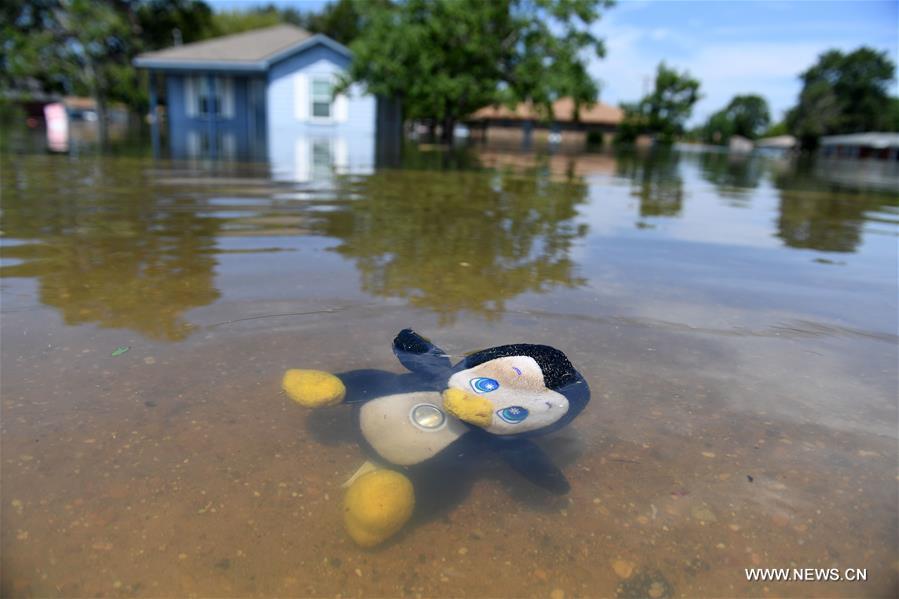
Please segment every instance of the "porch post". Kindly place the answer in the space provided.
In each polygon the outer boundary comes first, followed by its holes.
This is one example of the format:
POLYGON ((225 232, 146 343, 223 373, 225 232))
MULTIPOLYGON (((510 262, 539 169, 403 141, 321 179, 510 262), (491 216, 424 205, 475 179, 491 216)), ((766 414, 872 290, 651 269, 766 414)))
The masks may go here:
POLYGON ((149 118, 151 130, 151 138, 153 158, 158 159, 160 155, 160 142, 159 121, 157 107, 158 102, 156 84, 156 73, 151 70, 148 71, 149 95, 149 118))
POLYGON ((217 100, 218 96, 215 84, 215 78, 211 73, 207 73, 207 87, 208 91, 207 100, 208 134, 209 143, 210 159, 218 159, 217 136, 217 126, 218 112, 221 108, 218 104, 217 100))

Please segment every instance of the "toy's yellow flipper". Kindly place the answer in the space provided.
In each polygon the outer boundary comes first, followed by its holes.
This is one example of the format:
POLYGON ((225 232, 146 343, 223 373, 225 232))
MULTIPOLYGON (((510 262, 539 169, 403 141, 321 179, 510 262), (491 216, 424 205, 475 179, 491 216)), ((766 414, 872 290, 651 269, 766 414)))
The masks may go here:
POLYGON ((364 547, 373 547, 388 539, 401 529, 411 516, 415 502, 413 486, 407 477, 393 470, 382 469, 366 473, 356 479, 351 485, 346 495, 344 505, 344 520, 347 531, 356 543, 364 547))
POLYGON ((291 399, 303 406, 311 408, 336 405, 342 402, 346 394, 346 389, 342 381, 337 377, 325 371, 313 370, 290 369, 285 372, 282 382, 282 387, 291 399))

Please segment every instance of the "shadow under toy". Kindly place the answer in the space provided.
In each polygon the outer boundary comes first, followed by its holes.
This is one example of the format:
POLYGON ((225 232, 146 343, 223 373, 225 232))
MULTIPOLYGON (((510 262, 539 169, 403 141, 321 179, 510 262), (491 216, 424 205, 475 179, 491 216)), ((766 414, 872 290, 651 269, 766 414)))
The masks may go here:
POLYGON ((344 503, 344 520, 348 533, 360 545, 368 547, 381 543, 400 530, 416 509, 416 489, 425 486, 418 481, 443 481, 448 492, 459 469, 487 451, 496 451, 513 469, 538 486, 557 494, 567 493, 570 487, 562 472, 530 438, 561 429, 582 411, 590 399, 589 386, 561 351, 548 346, 524 344, 498 346, 469 355, 454 366, 444 352, 409 328, 399 333, 393 341, 393 352, 410 373, 398 374, 375 370, 357 370, 335 375, 323 371, 291 369, 286 372, 281 386, 295 402, 311 409, 343 403, 353 404, 362 443, 370 458, 343 486, 348 487, 344 503))

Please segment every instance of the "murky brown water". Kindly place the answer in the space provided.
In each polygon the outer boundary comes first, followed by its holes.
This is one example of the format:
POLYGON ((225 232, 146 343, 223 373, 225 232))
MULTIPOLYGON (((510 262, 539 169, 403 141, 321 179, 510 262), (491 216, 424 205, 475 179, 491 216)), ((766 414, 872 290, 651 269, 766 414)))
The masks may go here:
POLYGON ((373 596, 500 597, 891 596, 899 587, 897 517, 897 195, 853 183, 858 166, 821 165, 806 171, 784 162, 697 156, 543 158, 485 151, 460 157, 412 152, 406 168, 299 184, 272 181, 265 166, 190 165, 136 159, 5 155, 2 159, 2 596, 373 596), (346 407, 310 414, 286 399, 278 385, 286 367, 338 370, 366 367, 402 371, 389 349, 393 334, 407 325, 418 329, 454 355, 515 340, 545 343, 564 349, 595 391, 590 406, 570 427, 542 443, 573 483, 567 498, 545 495, 493 458, 485 462, 469 492, 449 513, 408 526, 394 541, 374 551, 358 550, 343 532, 340 485, 363 461, 346 407), (743 569, 753 567, 867 568, 867 582, 748 582, 743 569))

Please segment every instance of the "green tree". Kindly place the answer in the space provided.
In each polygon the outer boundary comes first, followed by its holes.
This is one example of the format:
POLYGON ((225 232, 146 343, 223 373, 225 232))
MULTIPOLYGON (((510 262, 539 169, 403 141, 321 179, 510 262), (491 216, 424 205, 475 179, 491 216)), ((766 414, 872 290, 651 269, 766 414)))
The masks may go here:
POLYGON ((726 107, 713 114, 706 123, 703 135, 704 141, 711 143, 725 143, 734 135, 752 139, 758 138, 770 123, 770 112, 766 100, 758 95, 750 94, 735 96, 726 107))
POLYGON ((41 49, 52 42, 52 34, 48 31, 49 25, 54 22, 54 10, 58 4, 55 0, 10 0, 0 4, 0 83, 7 94, 12 91, 23 93, 30 91, 41 91, 56 92, 63 91, 62 83, 50 75, 50 69, 41 67, 41 49))
POLYGON ((19 96, 38 93, 89 95, 96 100, 101 141, 106 139, 106 111, 110 101, 122 101, 139 110, 146 104, 146 93, 132 65, 133 58, 142 50, 171 46, 175 29, 180 31, 184 42, 196 41, 211 35, 211 11, 207 5, 198 0, 9 0, 0 8, 0 87, 19 96))
MULTIPOLYGON (((323 34, 347 46, 361 34, 363 23, 363 16, 358 7, 356 0, 338 0, 328 4, 318 13, 307 13, 301 17, 300 24, 310 32, 323 34)), ((388 5, 388 0, 378 0, 384 6, 388 5)), ((377 0, 369 0, 370 3, 377 0)))
MULTIPOLYGON (((280 7, 272 3, 245 9, 227 10, 213 13, 212 20, 211 34, 215 36, 227 35, 284 23, 289 23, 303 28, 313 33, 321 33, 343 44, 348 44, 358 37, 363 25, 363 15, 360 9, 362 5, 361 0, 336 0, 325 5, 320 12, 312 12, 300 13, 297 9, 290 7, 280 7)), ((389 0, 365 0, 366 4, 386 7, 390 4, 389 0)), ((181 1, 179 0, 162 0, 166 1, 181 1)))
POLYGON ((213 28, 214 36, 229 35, 251 30, 273 26, 286 22, 285 18, 279 10, 272 5, 258 7, 251 10, 242 10, 238 9, 221 11, 213 13, 213 28))
POLYGON ((210 7, 200 0, 146 0, 138 3, 136 10, 137 19, 141 30, 141 40, 144 50, 153 50, 173 46, 177 35, 183 43, 191 43, 205 39, 215 34, 213 13, 210 7))
POLYGON ((451 141, 453 128, 457 121, 485 105, 504 103, 510 106, 523 101, 531 101, 549 117, 553 101, 563 96, 572 96, 577 104, 586 105, 596 101, 598 88, 587 72, 587 51, 604 56, 604 44, 590 32, 589 25, 599 18, 599 9, 611 5, 607 0, 408 0, 401 3, 357 2, 356 6, 362 16, 361 34, 351 45, 355 57, 349 79, 365 84, 371 93, 401 100, 407 118, 440 121, 447 141, 451 141))
POLYGON ((631 143, 638 135, 645 134, 653 136, 658 142, 669 144, 684 133, 684 124, 691 115, 693 106, 700 98, 700 83, 686 71, 681 73, 662 62, 658 65, 655 81, 654 90, 636 103, 622 104, 625 116, 618 133, 618 141, 631 143))
POLYGON ((785 135, 789 134, 789 130, 785 121, 786 120, 782 120, 772 124, 761 134, 762 138, 772 137, 785 135))
POLYGON ((131 60, 139 48, 140 27, 134 11, 136 2, 121 1, 61 0, 40 0, 36 2, 13 2, 10 20, 4 24, 1 62, 7 74, 4 83, 16 89, 35 81, 43 91, 88 95, 96 100, 100 139, 106 141, 106 114, 109 100, 117 99, 139 104, 141 95, 131 60))
POLYGON ((890 131, 899 131, 899 97, 891 97, 889 103, 889 107, 887 113, 887 123, 886 128, 890 131))
POLYGON ((722 109, 712 114, 701 130, 701 137, 704 142, 714 144, 724 144, 733 134, 733 124, 726 113, 726 109, 722 109))
POLYGON ((819 56, 818 61, 801 75, 802 86, 797 105, 787 113, 787 124, 792 134, 798 137, 804 148, 814 148, 817 144, 818 138, 824 135, 891 129, 889 85, 895 78, 895 65, 886 52, 879 52, 867 47, 862 47, 852 52, 844 53, 838 50, 830 50, 819 56))

